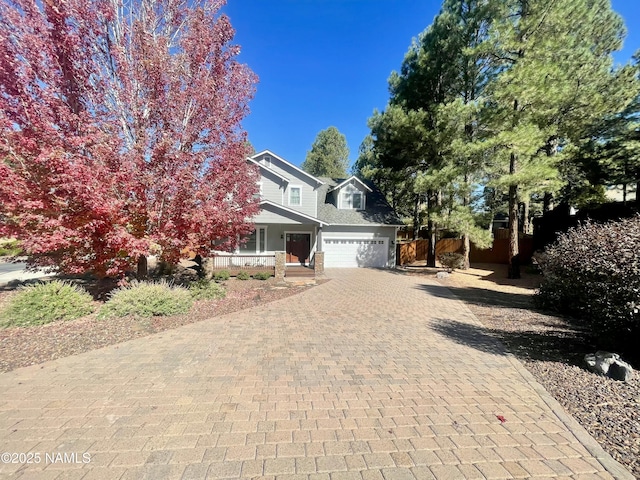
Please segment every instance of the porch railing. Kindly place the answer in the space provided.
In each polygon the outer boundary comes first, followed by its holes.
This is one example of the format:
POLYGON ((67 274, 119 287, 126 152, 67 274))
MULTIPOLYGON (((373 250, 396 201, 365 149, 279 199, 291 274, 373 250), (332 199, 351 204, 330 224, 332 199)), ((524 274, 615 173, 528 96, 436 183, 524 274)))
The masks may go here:
POLYGON ((245 271, 250 273, 258 271, 267 271, 273 273, 275 270, 275 254, 249 255, 242 254, 234 255, 236 254, 223 255, 217 254, 212 257, 212 267, 214 271, 221 270, 229 270, 233 275, 240 271, 245 271))

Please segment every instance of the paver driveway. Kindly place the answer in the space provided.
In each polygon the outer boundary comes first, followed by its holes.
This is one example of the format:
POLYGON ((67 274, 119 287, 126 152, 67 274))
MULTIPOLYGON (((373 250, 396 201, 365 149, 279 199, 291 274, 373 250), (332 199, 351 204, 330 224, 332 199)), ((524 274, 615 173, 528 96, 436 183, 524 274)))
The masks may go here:
POLYGON ((40 464, 1 464, 0 473, 4 478, 106 478, 157 479, 172 478, 381 479, 420 479, 552 477, 595 478, 624 478, 624 470, 604 457, 609 473, 545 402, 545 395, 516 361, 507 356, 500 345, 473 332, 478 322, 464 305, 431 280, 373 270, 329 271, 330 282, 284 300, 80 355, 0 375, 0 443, 4 452, 40 453, 40 464))

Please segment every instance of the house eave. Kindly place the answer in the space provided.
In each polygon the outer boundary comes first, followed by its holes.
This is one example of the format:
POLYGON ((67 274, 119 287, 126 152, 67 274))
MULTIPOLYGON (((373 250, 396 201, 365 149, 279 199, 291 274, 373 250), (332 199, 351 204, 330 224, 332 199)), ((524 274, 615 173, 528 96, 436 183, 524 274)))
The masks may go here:
POLYGON ((291 163, 269 150, 267 149, 255 154, 251 157, 252 159, 260 156, 261 155, 267 154, 278 159, 280 161, 288 165, 295 170, 300 173, 306 176, 316 182, 318 186, 325 183, 314 176, 308 173, 291 163))
POLYGON ((266 166, 261 164, 253 159, 249 157, 247 157, 247 161, 248 161, 256 165, 263 170, 279 178, 285 183, 290 183, 290 180, 273 170, 266 166))
POLYGON ((260 206, 267 205, 274 207, 283 211, 303 218, 311 221, 318 224, 322 227, 323 226, 328 226, 329 224, 319 219, 290 208, 284 206, 268 200, 264 200, 259 203, 260 206))
POLYGON ((331 223, 326 225, 333 226, 358 227, 403 227, 407 225, 403 224, 384 224, 376 223, 356 224, 335 223, 331 223))
POLYGON ((344 181, 326 191, 329 193, 340 189, 347 184, 352 180, 356 181, 363 187, 368 191, 371 192, 373 191, 370 187, 363 182, 359 178, 354 175, 352 175, 352 176, 344 180, 344 181))

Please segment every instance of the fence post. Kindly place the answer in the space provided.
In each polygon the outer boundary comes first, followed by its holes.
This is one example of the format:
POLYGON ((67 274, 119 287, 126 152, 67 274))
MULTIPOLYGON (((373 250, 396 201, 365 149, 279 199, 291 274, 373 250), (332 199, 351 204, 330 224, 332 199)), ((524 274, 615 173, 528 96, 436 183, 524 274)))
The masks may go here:
POLYGON ((277 283, 284 282, 285 276, 286 256, 285 252, 275 252, 275 279, 277 283))

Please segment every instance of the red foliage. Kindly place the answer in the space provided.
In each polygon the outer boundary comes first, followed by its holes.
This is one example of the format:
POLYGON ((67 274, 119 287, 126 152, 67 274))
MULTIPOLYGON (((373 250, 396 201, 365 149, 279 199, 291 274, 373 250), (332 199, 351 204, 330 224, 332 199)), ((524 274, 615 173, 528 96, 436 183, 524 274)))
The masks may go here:
POLYGON ((250 219, 257 213, 256 192, 257 172, 246 163, 246 136, 239 123, 248 112, 247 104, 253 94, 256 77, 247 66, 237 63, 238 47, 230 44, 234 33, 227 17, 218 14, 219 1, 165 0, 124 2, 120 0, 7 0, 0 3, 0 217, 0 236, 18 237, 33 266, 55 266, 65 273, 92 271, 100 275, 120 275, 134 267, 138 257, 158 252, 163 260, 177 262, 181 248, 201 248, 214 240, 227 239, 225 247, 234 248, 238 237, 251 232, 250 219))

